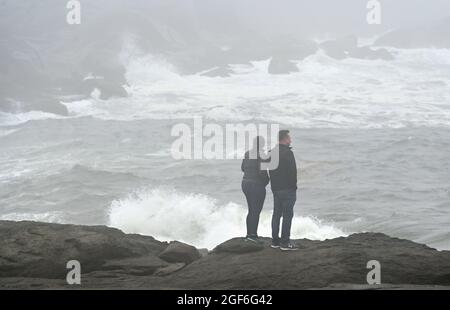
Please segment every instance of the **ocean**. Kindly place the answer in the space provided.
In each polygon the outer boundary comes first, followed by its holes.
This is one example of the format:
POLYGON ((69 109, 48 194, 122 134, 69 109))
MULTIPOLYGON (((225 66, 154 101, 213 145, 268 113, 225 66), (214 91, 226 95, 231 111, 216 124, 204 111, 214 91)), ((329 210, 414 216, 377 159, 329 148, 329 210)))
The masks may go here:
MULTIPOLYGON (((220 125, 251 122, 277 124, 290 130, 299 169, 299 189, 291 237, 324 240, 358 232, 375 231, 423 243, 441 250, 450 250, 450 49, 388 49, 396 56, 394 61, 353 59, 335 60, 320 51, 297 63, 300 72, 283 75, 271 75, 266 72, 270 60, 232 66, 233 74, 228 77, 207 77, 200 74, 180 75, 174 66, 157 56, 142 55, 130 46, 123 51, 122 60, 126 65, 128 98, 101 100, 97 91, 89 99, 73 101, 69 98, 63 100, 69 111, 69 117, 36 111, 14 114, 0 113, 0 219, 114 226, 126 232, 150 235, 161 240, 178 240, 209 249, 229 238, 244 235, 246 207, 240 184, 242 175, 239 160, 173 160, 171 128, 178 123, 189 123, 193 117, 201 116, 208 122, 220 125)), ((259 234, 269 237, 272 197, 269 189, 261 220, 259 234)))

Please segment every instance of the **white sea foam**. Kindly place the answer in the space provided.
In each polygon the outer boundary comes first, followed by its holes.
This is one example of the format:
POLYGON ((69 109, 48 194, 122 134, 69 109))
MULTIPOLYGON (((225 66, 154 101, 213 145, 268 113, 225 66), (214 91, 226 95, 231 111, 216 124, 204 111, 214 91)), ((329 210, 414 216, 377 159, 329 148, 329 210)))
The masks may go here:
POLYGON ((58 115, 50 113, 39 111, 28 111, 30 112, 18 113, 17 114, 0 112, 0 126, 10 126, 19 125, 25 123, 29 121, 35 120, 56 119, 63 118, 63 116, 58 115))
MULTIPOLYGON (((149 189, 135 192, 126 198, 114 201, 111 206, 109 217, 110 221, 109 225, 120 229, 128 233, 136 233, 154 236, 157 240, 178 240, 200 247, 212 248, 222 242, 231 238, 245 235, 245 224, 246 208, 233 202, 223 205, 218 204, 216 200, 208 196, 200 194, 187 194, 165 189, 149 189)), ((305 238, 319 240, 334 238, 347 235, 342 231, 331 225, 322 223, 317 219, 311 217, 297 216, 293 219, 292 238, 305 238)), ((270 226, 271 214, 270 210, 264 210, 261 216, 259 234, 263 236, 271 236, 270 226)))
POLYGON ((89 115, 103 119, 133 120, 142 119, 188 118, 199 115, 212 119, 226 121, 262 120, 276 122, 303 128, 365 128, 419 126, 450 126, 450 50, 440 49, 414 49, 410 50, 390 49, 397 57, 392 61, 351 59, 337 60, 328 57, 321 51, 297 63, 300 72, 283 75, 271 75, 266 71, 270 60, 253 62, 249 65, 232 65, 233 73, 230 77, 209 77, 199 75, 180 75, 175 67, 160 57, 134 54, 127 58, 127 74, 129 98, 116 98, 108 100, 93 99, 65 104, 72 114, 78 116, 89 115))
POLYGON ((52 223, 64 223, 63 217, 63 213, 61 212, 46 212, 42 213, 10 213, 2 215, 0 215, 0 220, 19 221, 32 221, 52 223))

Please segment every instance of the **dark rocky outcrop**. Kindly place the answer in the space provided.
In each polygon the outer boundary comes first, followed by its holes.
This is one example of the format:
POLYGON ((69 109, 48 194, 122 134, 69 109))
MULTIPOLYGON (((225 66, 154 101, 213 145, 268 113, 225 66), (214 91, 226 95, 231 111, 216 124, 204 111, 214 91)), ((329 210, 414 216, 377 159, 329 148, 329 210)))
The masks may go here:
POLYGON ((160 258, 168 262, 177 263, 182 263, 189 264, 200 258, 201 256, 200 252, 194 247, 180 242, 175 241, 170 243, 168 247, 161 253, 159 255, 160 258))
POLYGON ((214 250, 215 253, 230 253, 241 254, 255 252, 263 250, 265 246, 261 243, 257 243, 249 241, 244 240, 246 239, 240 238, 233 238, 217 246, 214 250))
POLYGON ((127 235, 117 229, 100 226, 84 226, 49 224, 34 222, 20 222, 0 221, 0 277, 13 276, 55 278, 61 278, 67 273, 66 264, 69 260, 78 260, 83 266, 83 271, 100 270, 107 260, 112 260, 119 259, 137 257, 149 255, 158 255, 167 247, 166 243, 160 242, 151 237, 136 235, 127 235))
MULTIPOLYGON (((376 233, 353 234, 346 238, 340 238, 323 241, 299 240, 295 242, 302 248, 296 252, 283 252, 269 248, 269 240, 266 240, 264 248, 258 251, 250 251, 254 247, 249 243, 241 240, 241 254, 214 251, 215 253, 190 265, 176 275, 176 282, 178 286, 192 288, 213 287, 218 289, 265 288, 296 289, 315 288, 329 286, 334 283, 342 283, 365 284, 368 271, 365 266, 369 260, 377 260, 381 263, 382 273, 382 282, 391 284, 450 285, 450 252, 439 252, 426 246, 376 233)), ((236 240, 217 246, 226 248, 240 240, 236 240)))
POLYGON ((117 289, 168 289, 172 288, 191 289, 316 289, 320 288, 337 289, 434 289, 450 287, 450 252, 436 250, 408 240, 394 238, 378 233, 363 233, 324 241, 294 240, 301 250, 294 252, 284 252, 269 247, 270 239, 263 239, 263 243, 258 245, 240 238, 231 239, 219 245, 206 256, 201 257, 195 248, 176 242, 169 244, 158 241, 150 237, 125 234, 116 229, 100 226, 83 226, 20 222, 0 221, 0 288, 39 289, 49 288, 70 289, 112 288, 117 289), (82 286, 70 286, 65 283, 66 261, 78 258, 82 267, 82 286), (369 271, 366 267, 369 260, 378 260, 381 265, 381 280, 384 285, 374 286, 367 285, 366 278, 369 271), (191 253, 184 258, 196 253, 188 262, 175 263, 163 255, 164 251, 175 253, 191 253))
POLYGON ((357 44, 358 44, 356 36, 348 36, 340 39, 326 41, 320 44, 320 48, 324 50, 328 56, 338 59, 344 59, 349 57, 357 48, 357 44))
POLYGON ((180 270, 186 266, 186 264, 184 263, 172 263, 174 264, 170 264, 167 266, 159 268, 155 271, 153 275, 156 276, 166 276, 170 274, 174 273, 180 270))
POLYGON ((113 271, 116 273, 144 276, 142 275, 150 275, 158 271, 163 270, 171 266, 169 263, 161 259, 154 255, 148 254, 150 255, 129 258, 121 259, 115 259, 109 260, 98 268, 101 270, 106 271, 113 271))

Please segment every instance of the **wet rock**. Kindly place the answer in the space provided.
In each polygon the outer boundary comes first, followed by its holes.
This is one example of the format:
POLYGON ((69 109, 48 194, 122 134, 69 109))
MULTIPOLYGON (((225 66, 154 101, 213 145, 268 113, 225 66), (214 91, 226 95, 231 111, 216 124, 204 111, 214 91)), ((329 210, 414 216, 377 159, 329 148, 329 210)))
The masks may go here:
POLYGON ((368 271, 367 264, 370 260, 377 260, 381 263, 382 284, 393 284, 401 286, 410 285, 433 285, 450 286, 450 251, 438 251, 427 246, 377 233, 362 233, 344 237, 322 241, 300 240, 293 241, 302 249, 294 252, 284 252, 278 249, 269 248, 270 239, 264 240, 263 250, 242 253, 238 246, 246 247, 241 240, 233 239, 222 244, 217 248, 232 249, 238 248, 237 252, 215 250, 213 254, 199 260, 166 279, 164 284, 193 289, 207 288, 214 289, 299 289, 327 287, 334 283, 348 283, 360 285, 367 285, 366 279, 368 271))
POLYGON ((358 44, 356 36, 349 36, 335 40, 326 41, 320 44, 320 48, 321 48, 325 51, 327 55, 336 59, 344 59, 350 57, 351 54, 354 53, 357 48, 357 44, 358 44))
POLYGON ((260 251, 264 249, 264 245, 262 244, 257 243, 249 241, 247 241, 243 238, 236 238, 229 240, 217 246, 214 250, 214 252, 219 253, 231 253, 240 254, 247 253, 256 252, 260 251))
POLYGON ((186 264, 184 263, 172 263, 174 264, 170 264, 164 267, 162 267, 155 271, 154 275, 157 276, 166 276, 170 274, 172 274, 180 270, 186 266, 186 264))
POLYGON ((210 253, 208 249, 204 248, 200 248, 202 249, 198 249, 199 252, 202 257, 204 257, 208 255, 210 253))
POLYGON ((323 241, 303 240, 292 240, 301 249, 292 253, 270 248, 270 238, 262 238, 261 244, 245 241, 241 238, 234 238, 219 245, 208 255, 201 257, 199 251, 193 247, 179 242, 173 242, 169 245, 149 237, 125 234, 116 229, 100 226, 84 226, 41 223, 0 221, 0 288, 35 288, 39 289, 52 288, 72 289, 65 281, 66 273, 65 265, 68 259, 78 259, 82 266, 82 289, 265 289, 412 289, 450 288, 450 251, 438 251, 427 246, 403 239, 394 238, 378 233, 362 233, 323 241), (381 285, 367 286, 367 263, 371 260, 377 260, 381 265, 381 285), (184 260, 189 262, 168 263, 167 259, 177 261, 184 260), (166 261, 157 257, 165 252, 166 261))
POLYGON ((101 266, 102 270, 114 271, 114 272, 127 274, 134 275, 140 275, 140 276, 153 274, 155 271, 160 270, 169 266, 169 264, 161 259, 154 255, 147 255, 145 256, 128 258, 124 259, 120 259, 110 260, 101 266))
POLYGON ((64 277, 67 272, 66 263, 70 260, 78 260, 81 264, 82 270, 86 272, 100 269, 107 260, 143 256, 150 254, 157 255, 165 249, 167 244, 148 237, 137 235, 127 235, 117 229, 100 226, 87 226, 52 224, 25 221, 21 222, 0 221, 0 272, 0 277, 11 276, 54 278, 64 277))
POLYGON ((198 250, 194 247, 180 242, 175 241, 170 243, 168 247, 159 255, 160 258, 168 262, 175 263, 182 263, 189 264, 193 262, 201 257, 201 255, 198 250))

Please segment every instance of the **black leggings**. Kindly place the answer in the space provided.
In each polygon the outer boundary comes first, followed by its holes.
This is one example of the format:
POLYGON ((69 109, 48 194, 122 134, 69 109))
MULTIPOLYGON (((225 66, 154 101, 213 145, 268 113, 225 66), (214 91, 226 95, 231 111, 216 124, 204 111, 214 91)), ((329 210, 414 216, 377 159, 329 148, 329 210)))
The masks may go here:
POLYGON ((248 212, 246 220, 247 230, 247 236, 258 237, 257 232, 259 221, 260 214, 262 210, 264 203, 266 195, 266 190, 265 186, 257 182, 244 180, 242 182, 242 189, 246 197, 248 208, 248 212))

